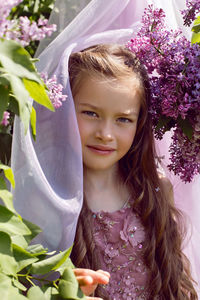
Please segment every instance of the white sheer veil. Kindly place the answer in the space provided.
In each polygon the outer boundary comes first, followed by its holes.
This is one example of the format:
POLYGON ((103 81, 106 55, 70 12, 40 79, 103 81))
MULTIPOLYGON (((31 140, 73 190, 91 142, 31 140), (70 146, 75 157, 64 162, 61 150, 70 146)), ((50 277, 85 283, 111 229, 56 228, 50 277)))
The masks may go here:
MULTIPOLYGON (((56 73, 59 82, 64 86, 64 91, 68 96, 62 107, 53 113, 36 104, 37 116, 37 143, 33 142, 29 131, 24 138, 23 127, 19 120, 15 121, 12 152, 12 167, 15 175, 16 187, 14 191, 14 204, 18 212, 25 218, 39 225, 43 231, 35 240, 52 250, 57 249, 62 250, 72 245, 78 217, 82 204, 83 191, 82 186, 82 169, 81 148, 71 92, 68 79, 68 59, 71 53, 99 43, 126 43, 140 27, 140 21, 145 7, 149 4, 153 3, 155 7, 163 8, 166 14, 169 27, 173 28, 184 27, 180 11, 183 7, 183 0, 108 0, 92 0, 70 23, 60 22, 59 28, 64 30, 47 46, 44 41, 39 50, 46 47, 39 56, 40 60, 37 66, 39 71, 47 72, 51 76, 56 73)), ((167 174, 174 185, 175 199, 176 205, 186 213, 193 226, 192 236, 185 245, 185 251, 190 259, 194 278, 198 281, 200 277, 200 259, 198 254, 200 246, 200 227, 199 223, 200 209, 200 177, 196 177, 193 183, 185 185, 175 176, 166 170, 167 174)), ((163 141, 157 144, 158 152, 167 156, 162 165, 166 169, 170 136, 167 134, 163 141)), ((63 9, 62 5, 67 4, 67 0, 57 0, 55 6, 63 21, 67 12, 67 7, 63 9)), ((190 38, 190 29, 183 28, 185 34, 190 38)))

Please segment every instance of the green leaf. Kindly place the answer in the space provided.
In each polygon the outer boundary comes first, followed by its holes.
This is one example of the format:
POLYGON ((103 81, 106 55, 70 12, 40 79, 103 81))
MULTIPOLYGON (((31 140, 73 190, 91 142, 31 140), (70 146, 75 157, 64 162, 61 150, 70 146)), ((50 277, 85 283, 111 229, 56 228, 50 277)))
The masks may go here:
POLYGON ((1 299, 4 300, 26 300, 27 298, 22 295, 19 294, 18 288, 12 286, 12 282, 11 278, 7 276, 4 274, 0 273, 0 291, 1 299))
POLYGON ((31 61, 31 58, 28 52, 21 46, 17 43, 13 41, 9 40, 2 40, 1 38, 0 43, 0 60, 1 64, 4 68, 6 73, 14 75, 18 77, 25 78, 23 77, 33 80, 38 81, 36 82, 41 83, 41 80, 37 73, 34 65, 31 61))
POLYGON ((10 97, 8 109, 9 110, 18 116, 19 116, 19 105, 17 100, 14 96, 10 95, 10 97))
POLYGON ((170 118, 163 115, 159 118, 159 119, 158 123, 156 127, 156 130, 158 130, 162 128, 167 126, 170 121, 170 118))
POLYGON ((30 272, 34 274, 45 274, 60 267, 68 257, 70 255, 71 249, 71 248, 67 250, 44 260, 33 264, 30 272))
POLYGON ((11 192, 8 191, 7 188, 4 178, 0 177, 0 198, 1 198, 3 202, 6 207, 7 208, 14 213, 16 212, 13 205, 12 197, 13 197, 11 192))
POLYGON ((26 240, 28 244, 32 241, 33 237, 34 238, 42 231, 39 226, 36 225, 32 223, 31 222, 24 219, 23 218, 23 223, 26 225, 29 230, 30 233, 24 235, 24 237, 26 240))
POLYGON ((23 78, 23 82, 25 87, 29 93, 31 97, 32 98, 38 103, 46 107, 52 111, 56 111, 55 110, 52 103, 51 102, 46 92, 44 85, 38 84, 37 82, 23 78))
POLYGON ((0 272, 0 286, 2 287, 4 287, 2 286, 7 287, 12 284, 11 278, 8 276, 0 272))
POLYGON ((200 16, 198 16, 195 20, 193 24, 192 31, 196 33, 198 33, 200 30, 200 16))
MULTIPOLYGON (((31 253, 31 248, 38 247, 38 245, 34 245, 28 246, 29 244, 35 236, 37 236, 41 231, 41 229, 36 225, 28 221, 23 219, 23 223, 27 226, 31 233, 27 235, 28 234, 22 235, 17 235, 11 236, 13 244, 15 244, 27 250, 27 251, 31 253), (29 249, 30 246, 30 251, 29 249)), ((36 256, 44 254, 49 250, 47 249, 45 249, 40 245, 44 250, 43 251, 42 253, 34 254, 34 256, 36 256)))
POLYGON ((65 269, 65 270, 62 276, 62 279, 60 279, 59 284, 59 293, 63 299, 86 299, 82 291, 80 290, 79 285, 75 276, 72 270, 73 269, 65 269))
POLYGON ((32 105, 31 118, 30 116, 31 127, 32 135, 34 140, 36 141, 36 112, 33 106, 32 105))
POLYGON ((27 251, 33 255, 34 256, 39 256, 45 254, 47 254, 48 249, 43 247, 41 244, 33 244, 35 245, 31 245, 27 247, 27 251))
POLYGON ((24 296, 20 294, 19 295, 19 290, 15 287, 11 286, 8 286, 5 288, 0 285, 0 291, 1 299, 6 300, 26 300, 28 299, 24 296))
POLYGON ((59 292, 60 296, 64 299, 79 299, 78 289, 78 285, 72 284, 71 282, 61 279, 59 282, 59 292))
POLYGON ((185 135, 191 140, 192 139, 193 131, 192 125, 190 123, 187 119, 178 118, 177 122, 180 127, 185 135))
POLYGON ((66 260, 67 259, 68 259, 71 253, 72 249, 72 247, 68 248, 70 249, 65 250, 65 251, 58 254, 58 255, 60 254, 64 254, 64 255, 60 257, 60 259, 56 265, 54 266, 52 270, 57 270, 66 260))
POLYGON ((58 294, 58 290, 54 287, 48 286, 43 286, 42 289, 45 295, 46 299, 47 300, 56 300, 59 298, 57 297, 59 293, 58 294))
POLYGON ((22 270, 26 267, 39 260, 38 259, 38 258, 33 256, 33 255, 24 249, 18 246, 13 244, 13 254, 15 259, 18 264, 17 268, 17 272, 20 272, 22 270))
POLYGON ((3 287, 8 288, 10 285, 11 287, 12 282, 10 277, 0 272, 0 288, 5 288, 3 287))
POLYGON ((69 268, 74 269, 75 267, 70 258, 68 257, 66 261, 58 268, 55 270, 57 271, 62 275, 66 268, 69 268))
POLYGON ((198 17, 194 20, 194 25, 196 25, 200 24, 200 16, 196 16, 198 17))
POLYGON ((39 11, 40 4, 40 0, 35 0, 34 3, 35 1, 33 12, 36 13, 39 11))
POLYGON ((25 135, 28 129, 32 107, 32 106, 31 102, 29 98, 29 94, 27 90, 25 88, 23 83, 21 79, 14 75, 9 75, 12 91, 15 97, 18 102, 19 108, 19 115, 24 125, 25 135))
POLYGON ((12 235, 27 235, 31 234, 30 230, 29 229, 23 222, 21 218, 9 210, 5 207, 1 205, 0 206, 0 230, 12 235))
POLYGON ((19 245, 17 246, 24 248, 25 250, 28 246, 28 244, 26 240, 23 235, 11 235, 12 244, 19 245))
POLYGON ((193 32, 198 33, 200 30, 200 24, 193 26, 192 29, 193 32))
POLYGON ((193 32, 191 42, 192 44, 199 43, 200 43, 200 33, 197 33, 193 32))
POLYGON ((8 179, 11 184, 14 189, 15 187, 15 182, 13 173, 11 168, 8 166, 1 163, 0 164, 0 170, 1 168, 4 172, 5 177, 8 179))
POLYGON ((17 268, 17 264, 13 256, 12 249, 11 239, 9 235, 8 234, 4 232, 0 232, 0 270, 4 273, 8 275, 11 275, 16 276, 17 268))
POLYGON ((1 75, 0 76, 0 85, 4 86, 5 87, 10 88, 10 84, 7 78, 6 74, 1 73, 5 70, 0 67, 0 71, 1 75))
POLYGON ((41 289, 38 286, 34 286, 32 287, 28 290, 27 297, 30 300, 46 300, 46 298, 44 294, 41 289))
POLYGON ((18 289, 22 291, 26 291, 27 289, 24 285, 14 278, 12 278, 13 285, 18 288, 18 289))
POLYGON ((8 87, 1 85, 0 86, 0 104, 1 102, 0 109, 0 122, 2 121, 3 117, 4 111, 6 111, 8 105, 9 95, 9 91, 8 87))

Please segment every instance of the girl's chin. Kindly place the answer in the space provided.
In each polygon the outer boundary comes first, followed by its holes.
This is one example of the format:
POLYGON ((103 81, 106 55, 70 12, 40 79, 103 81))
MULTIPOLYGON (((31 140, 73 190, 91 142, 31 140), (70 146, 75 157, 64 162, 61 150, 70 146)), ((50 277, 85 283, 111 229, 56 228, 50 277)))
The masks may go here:
POLYGON ((85 171, 89 170, 87 171, 101 172, 105 172, 103 171, 107 172, 115 170, 115 168, 117 165, 117 163, 105 163, 105 161, 103 162, 97 162, 93 161, 93 162, 90 161, 89 165, 86 160, 84 163, 84 169, 85 171))

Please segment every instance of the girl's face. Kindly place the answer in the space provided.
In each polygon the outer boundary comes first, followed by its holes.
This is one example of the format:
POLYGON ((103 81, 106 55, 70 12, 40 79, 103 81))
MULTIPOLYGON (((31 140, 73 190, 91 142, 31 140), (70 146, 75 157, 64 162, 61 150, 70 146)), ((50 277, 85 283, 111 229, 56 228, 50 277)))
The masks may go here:
POLYGON ((84 80, 74 98, 76 111, 82 146, 84 167, 94 171, 103 170, 109 170, 114 167, 123 156, 127 153, 131 146, 136 132, 138 118, 140 110, 140 100, 138 83, 138 79, 135 79, 130 82, 119 82, 104 81, 97 79, 92 79, 88 76, 84 80))

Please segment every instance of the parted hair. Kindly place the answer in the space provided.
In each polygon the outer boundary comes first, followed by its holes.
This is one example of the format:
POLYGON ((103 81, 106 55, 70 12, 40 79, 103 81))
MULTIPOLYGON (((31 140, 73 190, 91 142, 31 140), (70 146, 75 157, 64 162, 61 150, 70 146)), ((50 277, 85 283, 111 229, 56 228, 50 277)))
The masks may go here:
MULTIPOLYGON (((164 181, 159 177, 155 159, 156 157, 153 134, 151 116, 149 112, 149 108, 151 103, 151 93, 148 75, 144 67, 133 53, 124 47, 116 44, 100 44, 86 49, 82 51, 71 54, 69 61, 69 71, 70 81, 73 97, 75 95, 83 82, 83 78, 86 76, 93 78, 101 78, 104 80, 115 80, 123 82, 123 80, 130 80, 131 85, 131 78, 138 78, 140 85, 141 108, 138 121, 136 134, 131 147, 128 152, 119 162, 119 166, 120 176, 131 192, 134 200, 133 210, 138 213, 145 228, 148 242, 145 246, 144 254, 146 266, 151 270, 150 300, 159 295, 160 299, 165 300, 197 300, 198 298, 193 286, 193 281, 190 273, 188 260, 184 255, 181 249, 185 231, 181 213, 175 208, 173 203, 169 199, 165 186, 164 181)), ((93 233, 90 224, 91 220, 88 211, 87 205, 84 200, 84 204, 79 218, 74 245, 71 257, 75 265, 79 267, 98 269, 99 267, 98 257, 93 255, 94 248, 93 233)), ((100 296, 97 289, 96 296, 100 296)))

